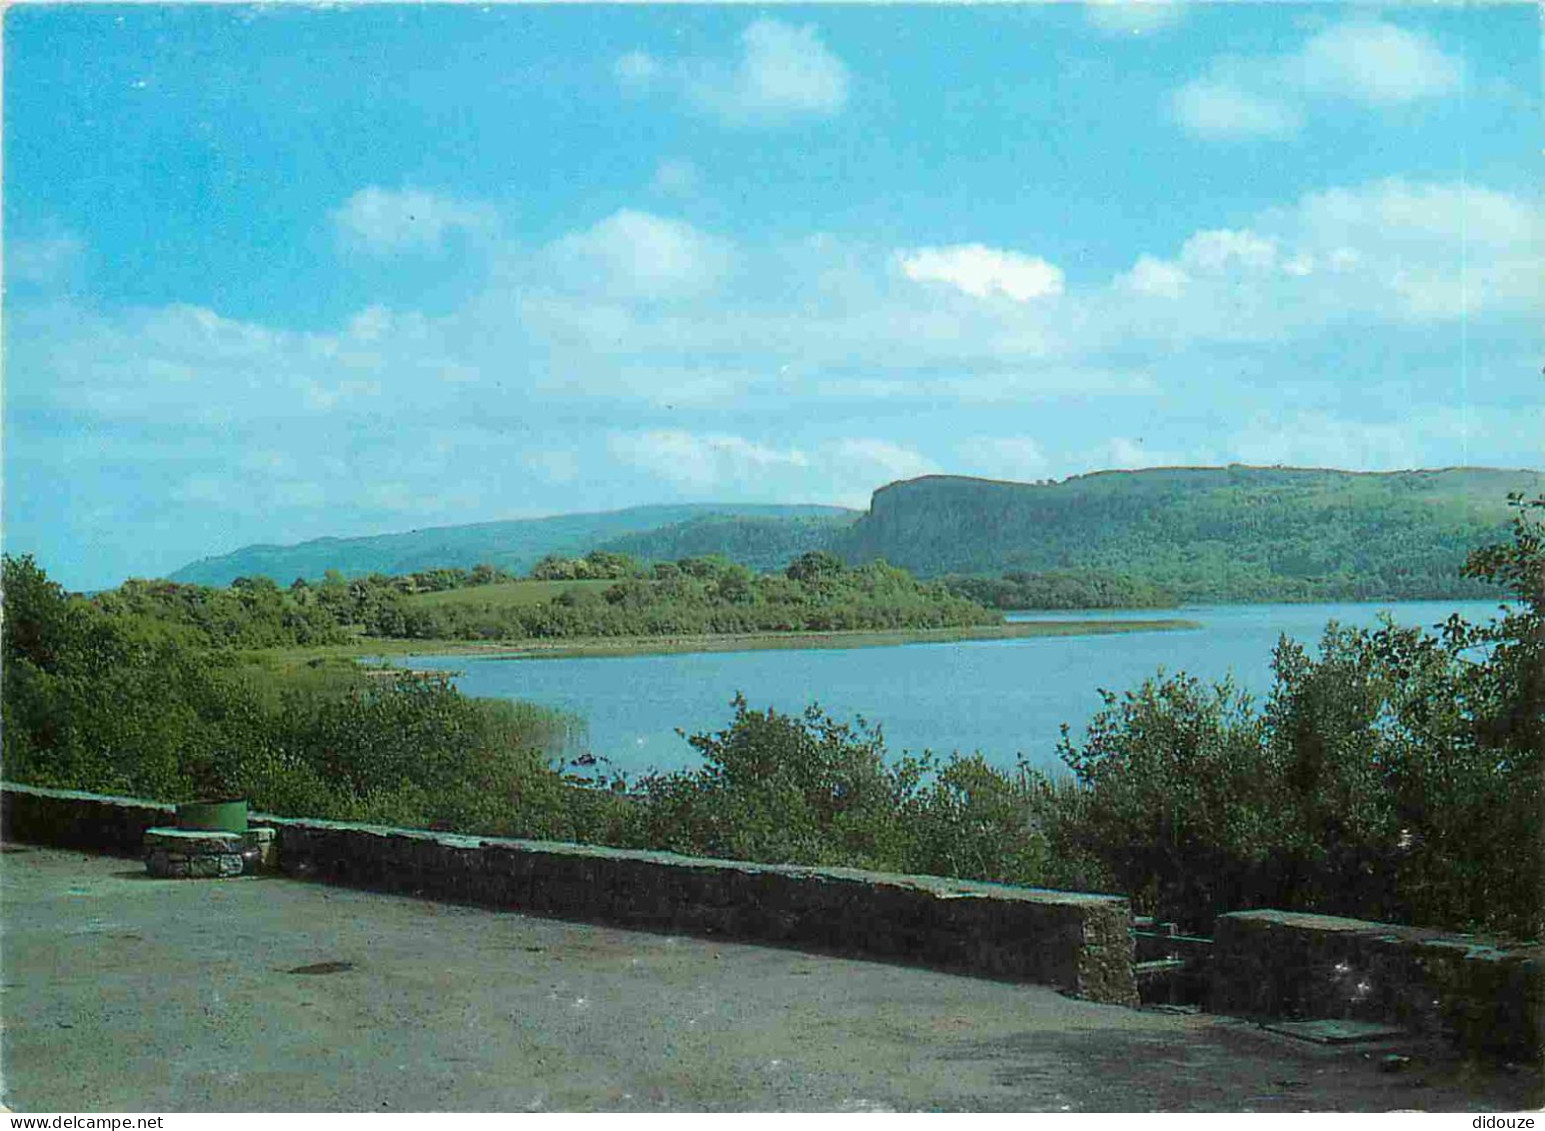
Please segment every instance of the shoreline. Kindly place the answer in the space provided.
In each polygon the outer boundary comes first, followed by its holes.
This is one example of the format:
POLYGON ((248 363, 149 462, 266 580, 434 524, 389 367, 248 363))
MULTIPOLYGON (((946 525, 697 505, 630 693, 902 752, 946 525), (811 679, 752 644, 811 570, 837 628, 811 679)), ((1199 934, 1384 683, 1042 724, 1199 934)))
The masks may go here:
POLYGON ((456 640, 384 640, 373 642, 377 648, 349 646, 356 659, 372 652, 384 658, 409 654, 513 660, 563 659, 778 650, 848 649, 946 643, 1201 629, 1201 622, 1176 618, 1148 620, 1024 621, 1003 624, 925 629, 807 631, 676 635, 649 637, 590 638, 488 642, 456 640))

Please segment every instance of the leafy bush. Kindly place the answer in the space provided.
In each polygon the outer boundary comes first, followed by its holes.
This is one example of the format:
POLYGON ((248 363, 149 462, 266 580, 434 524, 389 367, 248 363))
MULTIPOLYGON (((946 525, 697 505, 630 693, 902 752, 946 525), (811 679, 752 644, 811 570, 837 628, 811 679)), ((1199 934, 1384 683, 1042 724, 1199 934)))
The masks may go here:
POLYGON ((888 757, 881 731, 862 720, 839 722, 813 704, 800 715, 750 709, 743 696, 735 697, 733 722, 723 732, 694 734, 689 741, 705 760, 701 769, 645 777, 638 786, 644 799, 633 834, 636 843, 683 853, 768 862, 853 867, 1024 884, 1097 886, 1103 875, 1088 857, 1058 852, 1068 791, 1022 765, 1012 773, 990 766, 979 754, 938 760, 932 755, 888 757))
POLYGON ((1072 829, 1072 839, 1107 865, 1119 889, 1132 892, 1140 907, 1200 927, 1221 911, 1257 906, 1293 908, 1452 927, 1478 927, 1534 938, 1542 933, 1544 850, 1541 839, 1541 750, 1545 743, 1545 626, 1538 503, 1518 501, 1513 544, 1476 552, 1467 568, 1476 576, 1509 584, 1520 603, 1491 625, 1475 627, 1455 618, 1435 634, 1386 622, 1374 631, 1327 626, 1317 655, 1284 638, 1274 654, 1275 686, 1263 712, 1227 685, 1206 689, 1188 676, 1158 677, 1119 698, 1108 693, 1081 747, 1063 738, 1062 755, 1088 794, 1084 810, 1072 829))
POLYGON ((552 763, 570 750, 577 721, 534 705, 469 699, 437 677, 407 673, 369 675, 349 665, 286 672, 207 645, 205 634, 155 616, 67 595, 30 558, 4 559, 4 759, 9 780, 174 801, 228 795, 248 797, 258 808, 279 814, 369 820, 480 832, 547 836, 604 833, 617 818, 600 800, 570 804, 573 789, 552 763))

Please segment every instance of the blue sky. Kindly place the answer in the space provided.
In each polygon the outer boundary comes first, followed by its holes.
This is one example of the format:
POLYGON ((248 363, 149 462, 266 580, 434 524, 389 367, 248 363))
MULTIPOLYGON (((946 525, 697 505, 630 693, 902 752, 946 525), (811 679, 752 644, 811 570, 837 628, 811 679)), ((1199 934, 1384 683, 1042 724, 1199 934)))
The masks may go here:
POLYGON ((70 587, 101 587, 246 545, 684 500, 864 503, 882 483, 935 471, 1035 481, 1103 468, 1244 462, 1382 469, 1448 465, 1541 466, 1540 36, 1534 6, 1144 4, 955 6, 14 6, 4 14, 4 541, 70 587))

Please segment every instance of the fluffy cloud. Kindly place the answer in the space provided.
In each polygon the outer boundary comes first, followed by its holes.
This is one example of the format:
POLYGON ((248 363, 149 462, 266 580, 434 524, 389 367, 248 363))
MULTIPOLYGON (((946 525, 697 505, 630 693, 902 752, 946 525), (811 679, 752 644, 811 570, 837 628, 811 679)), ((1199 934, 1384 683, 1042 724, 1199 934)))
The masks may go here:
POLYGON ((1356 21, 1333 26, 1314 35, 1297 53, 1284 60, 1279 71, 1310 94, 1355 100, 1373 106, 1395 105, 1445 95, 1457 90, 1464 78, 1460 62, 1444 53, 1429 37, 1380 21, 1356 21))
POLYGON ((765 17, 749 25, 740 35, 738 55, 732 60, 693 59, 663 60, 638 50, 622 55, 613 66, 613 75, 624 90, 635 95, 663 89, 680 97, 689 108, 733 127, 779 126, 803 119, 829 116, 845 108, 851 84, 847 67, 824 43, 813 25, 795 26, 765 17))
POLYGON ((302 332, 244 322, 198 306, 172 306, 105 317, 65 305, 30 305, 7 313, 11 404, 188 422, 379 413, 412 403, 416 412, 498 412, 498 397, 606 397, 637 405, 746 406, 749 410, 903 397, 956 404, 1024 403, 1058 396, 1145 397, 1164 391, 1148 367, 1155 352, 1298 339, 1347 327, 1444 327, 1480 318, 1528 319, 1545 297, 1538 271, 1545 235, 1529 201, 1482 186, 1389 181, 1317 192, 1235 227, 1199 230, 1173 249, 1146 252, 1110 282, 1068 288, 1057 268, 1033 257, 977 246, 894 250, 827 239, 790 246, 739 246, 678 220, 627 208, 528 254, 459 309, 437 317, 371 305, 329 331, 302 332))
POLYGON ((1190 133, 1207 139, 1222 140, 1255 137, 1285 137, 1293 135, 1303 126, 1303 116, 1300 110, 1269 93, 1251 91, 1233 83, 1216 78, 1189 81, 1172 96, 1171 109, 1175 120, 1190 133))
POLYGON ((1442 96, 1457 90, 1464 80, 1462 63, 1445 53, 1430 37, 1379 20, 1357 19, 1322 29, 1294 51, 1282 55, 1218 59, 1208 73, 1187 82, 1170 96, 1170 115, 1184 130, 1207 140, 1233 140, 1258 137, 1283 138, 1299 132, 1319 101, 1351 102, 1376 110, 1442 96))
POLYGON ((1418 184, 1393 180, 1308 194, 1292 206, 1263 212, 1250 229, 1202 231, 1190 236, 1172 259, 1145 255, 1114 282, 1114 293, 1163 303, 1161 320, 1157 308, 1121 304, 1109 314, 1128 334, 1144 325, 1163 325, 1179 337, 1270 338, 1353 317, 1369 321, 1441 324, 1487 314, 1518 315, 1537 308, 1545 294, 1537 263, 1545 245, 1545 227, 1526 201, 1502 192, 1463 184, 1418 184))
POLYGON ((1145 254, 1139 258, 1131 270, 1118 278, 1115 285, 1119 288, 1141 294, 1170 299, 1179 299, 1190 279, 1185 270, 1176 263, 1163 261, 1145 254))
POLYGON ((572 290, 594 290, 626 297, 650 300, 698 295, 712 288, 728 272, 733 258, 729 244, 684 222, 624 208, 586 230, 560 238, 548 250, 555 271, 572 290))
POLYGON ((924 248, 898 253, 899 266, 907 278, 920 282, 943 282, 977 298, 985 298, 997 292, 1018 302, 1063 293, 1063 272, 1043 259, 991 248, 977 243, 940 248, 924 248))
MULTIPOLYGON (((7 304, 7 408, 13 419, 69 422, 48 435, 29 423, 38 466, 68 459, 120 493, 119 512, 74 511, 79 523, 107 529, 153 493, 189 524, 241 519, 233 543, 337 533, 336 513, 356 514, 354 530, 391 529, 408 516, 442 523, 684 497, 865 503, 875 485, 941 469, 1025 480, 1113 465, 1136 466, 1235 459, 1379 466, 1430 461, 1481 434, 1498 454, 1479 462, 1528 462, 1542 422, 1516 410, 1518 374, 1534 372, 1543 227, 1527 199, 1479 186, 1390 181, 1325 190, 1136 257, 1131 269, 1105 282, 1070 283, 1043 260, 985 247, 905 249, 814 236, 784 244, 734 244, 680 220, 625 208, 538 249, 509 248, 477 296, 439 316, 367 305, 325 330, 300 331, 241 320, 195 304, 101 314, 59 297, 7 304), (1468 431, 1432 415, 1379 423, 1380 404, 1435 406, 1455 397, 1458 319, 1469 319, 1463 385, 1468 431), (1282 397, 1285 373, 1296 401, 1291 422, 1239 424, 1282 397), (1358 376, 1335 369, 1355 354, 1358 376)), ((182 534, 180 559, 208 549, 207 538, 182 534)))
POLYGON ((368 185, 354 194, 331 214, 336 231, 344 244, 378 256, 386 256, 404 252, 431 252, 439 250, 448 234, 457 231, 476 235, 490 233, 496 228, 497 215, 488 206, 414 189, 390 190, 368 185))
POLYGON ((1151 448, 1143 437, 1126 437, 1116 436, 1106 441, 1086 458, 1087 466, 1093 469, 1110 468, 1129 470, 1159 467, 1193 466, 1217 461, 1200 456, 1193 452, 1188 454, 1173 450, 1151 448))

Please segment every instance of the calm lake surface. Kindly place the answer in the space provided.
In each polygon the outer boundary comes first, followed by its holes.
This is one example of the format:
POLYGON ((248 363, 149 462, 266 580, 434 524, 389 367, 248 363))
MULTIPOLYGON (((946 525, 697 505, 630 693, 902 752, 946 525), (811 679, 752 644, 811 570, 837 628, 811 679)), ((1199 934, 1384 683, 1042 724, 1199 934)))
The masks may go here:
POLYGON ((889 750, 980 751, 993 763, 1011 767, 1022 753, 1033 766, 1060 768, 1055 747, 1064 721, 1080 739, 1100 703, 1098 688, 1124 692, 1162 668, 1216 681, 1228 675, 1260 697, 1270 690, 1270 651, 1281 633, 1314 645, 1327 621, 1367 627, 1386 609, 1401 625, 1433 627, 1455 612, 1482 623, 1497 613, 1497 602, 1410 602, 1379 604, 1261 605, 1208 606, 1153 612, 1109 611, 1008 614, 1011 620, 1076 620, 1181 617, 1201 623, 1197 630, 910 645, 842 650, 779 651, 533 660, 414 656, 398 661, 407 667, 452 669, 457 686, 468 695, 527 700, 573 712, 588 721, 588 747, 629 775, 699 765, 697 753, 678 734, 723 729, 732 717, 731 698, 742 691, 751 706, 796 713, 815 700, 840 720, 860 716, 882 726, 889 750))

